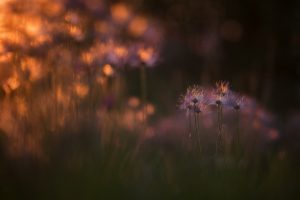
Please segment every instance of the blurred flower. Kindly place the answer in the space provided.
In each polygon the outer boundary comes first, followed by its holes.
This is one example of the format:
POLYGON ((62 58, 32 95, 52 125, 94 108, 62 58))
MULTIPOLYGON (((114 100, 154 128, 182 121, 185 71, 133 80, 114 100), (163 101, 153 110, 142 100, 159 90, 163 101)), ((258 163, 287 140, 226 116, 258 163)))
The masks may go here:
POLYGON ((157 60, 157 52, 155 52, 155 49, 151 47, 146 47, 148 48, 142 48, 138 49, 138 52, 137 53, 139 58, 142 63, 146 64, 146 66, 153 66, 157 60))
POLYGON ((150 116, 154 114, 155 112, 155 108, 153 104, 148 103, 145 107, 146 107, 145 110, 146 110, 146 114, 150 116))
POLYGON ((102 70, 104 75, 110 77, 114 75, 114 71, 113 67, 109 64, 107 64, 103 66, 102 70))
POLYGON ((18 89, 20 85, 20 81, 18 76, 15 72, 6 82, 3 86, 4 89, 6 93, 10 93, 12 91, 17 89, 17 87, 18 89))
POLYGON ((129 25, 129 31, 133 36, 138 37, 142 36, 146 31, 148 27, 148 23, 147 19, 143 17, 138 16, 134 18, 133 18, 129 25))
POLYGON ((140 102, 139 98, 135 97, 131 97, 130 99, 129 97, 128 104, 130 107, 135 109, 135 108, 139 107, 141 102, 140 102))
MULTIPOLYGON (((154 24, 150 18, 137 14, 125 3, 110 4, 101 0, 86 0, 82 1, 64 0, 28 0, 24 1, 10 0, 8 1, 0 1, 0 106, 0 129, 10 136, 12 151, 28 153, 41 147, 33 143, 42 141, 46 135, 57 133, 68 126, 80 126, 73 121, 81 122, 86 114, 92 116, 92 112, 102 112, 105 116, 101 119, 114 115, 119 126, 123 123, 118 119, 125 113, 116 113, 120 97, 123 97, 124 86, 120 75, 117 80, 110 78, 117 74, 122 74, 117 70, 139 66, 142 61, 148 66, 153 65, 157 60, 159 49, 153 47, 160 47, 162 32, 158 24, 154 24), (11 100, 2 107, 2 101, 11 100), (20 140, 24 140, 23 145, 18 145, 20 140)), ((156 111, 154 105, 150 104, 143 106, 138 98, 131 98, 128 102, 126 115, 131 124, 138 123, 134 127, 141 127, 141 122, 153 115, 156 111), (140 118, 142 111, 147 111, 146 116, 140 118)), ((101 120, 98 126, 105 127, 101 120)))
POLYGON ((94 55, 90 52, 83 52, 81 55, 81 59, 83 62, 84 63, 89 65, 92 64, 93 60, 94 62, 94 55))
POLYGON ((84 98, 89 92, 89 88, 86 84, 80 83, 75 83, 74 88, 75 92, 77 95, 78 96, 81 98, 84 98))
POLYGON ((115 21, 119 23, 123 23, 127 21, 129 19, 130 15, 130 11, 128 7, 125 4, 121 3, 117 3, 119 4, 115 4, 111 6, 111 13, 112 17, 115 21))
POLYGON ((29 79, 30 81, 34 81, 38 80, 42 78, 44 71, 43 73, 42 67, 40 62, 34 58, 30 57, 25 57, 21 62, 21 69, 24 71, 29 73, 29 79))

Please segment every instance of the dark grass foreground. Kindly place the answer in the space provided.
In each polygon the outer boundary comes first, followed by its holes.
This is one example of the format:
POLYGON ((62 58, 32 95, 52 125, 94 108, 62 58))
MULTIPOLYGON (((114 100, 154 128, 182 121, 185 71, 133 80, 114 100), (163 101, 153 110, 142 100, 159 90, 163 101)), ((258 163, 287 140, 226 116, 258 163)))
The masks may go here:
POLYGON ((258 158, 251 161, 217 159, 212 156, 199 156, 185 148, 179 138, 171 139, 160 137, 156 137, 143 141, 143 145, 136 149, 137 138, 127 133, 119 133, 122 138, 121 144, 117 147, 110 144, 103 147, 99 135, 94 133, 93 129, 86 129, 75 134, 66 135, 59 138, 48 138, 45 144, 47 159, 42 161, 38 160, 33 156, 28 155, 17 159, 11 159, 1 154, 0 177, 1 177, 0 192, 1 199, 296 199, 299 192, 299 181, 300 175, 299 171, 288 157, 283 158, 274 153, 262 158, 258 158))

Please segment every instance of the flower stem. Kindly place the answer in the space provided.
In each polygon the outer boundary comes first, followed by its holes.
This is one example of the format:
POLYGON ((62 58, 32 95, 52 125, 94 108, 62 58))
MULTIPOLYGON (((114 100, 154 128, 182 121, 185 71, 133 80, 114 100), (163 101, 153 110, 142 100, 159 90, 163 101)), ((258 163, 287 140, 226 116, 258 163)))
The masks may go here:
POLYGON ((141 89, 141 95, 143 110, 143 118, 144 122, 143 126, 144 130, 145 131, 147 124, 147 119, 146 115, 147 109, 146 111, 147 107, 146 108, 147 104, 147 83, 146 68, 145 64, 142 64, 140 68, 140 77, 141 81, 140 79, 141 89))
POLYGON ((196 131, 197 129, 196 133, 197 139, 196 137, 197 140, 199 153, 201 153, 201 147, 200 132, 200 125, 199 118, 199 114, 196 114, 196 129, 197 127, 196 131))
POLYGON ((238 110, 236 110, 236 134, 234 140, 234 150, 235 152, 233 153, 237 154, 239 149, 240 143, 240 111, 238 110))
POLYGON ((218 114, 217 118, 219 119, 217 119, 218 123, 217 121, 218 127, 218 132, 216 144, 216 156, 218 156, 218 155, 222 149, 222 142, 223 144, 222 137, 222 119, 223 121, 222 117, 223 113, 222 105, 220 104, 218 104, 217 109, 217 116, 218 114))

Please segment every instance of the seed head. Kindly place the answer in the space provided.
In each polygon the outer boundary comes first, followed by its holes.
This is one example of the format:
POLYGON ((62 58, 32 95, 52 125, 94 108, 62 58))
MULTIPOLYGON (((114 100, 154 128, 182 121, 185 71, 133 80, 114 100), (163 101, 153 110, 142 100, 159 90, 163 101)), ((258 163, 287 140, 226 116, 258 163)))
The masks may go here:
POLYGON ((229 82, 223 81, 218 81, 217 83, 216 81, 216 86, 217 94, 221 96, 225 96, 229 91, 229 82))
POLYGON ((223 106, 237 110, 240 110, 243 105, 244 101, 243 100, 244 98, 240 95, 232 91, 230 91, 222 98, 222 102, 223 106))
POLYGON ((180 101, 180 109, 188 111, 186 112, 188 113, 192 112, 196 113, 200 113, 207 103, 206 102, 206 98, 204 90, 200 87, 198 86, 188 87, 186 94, 182 96, 181 100, 180 101))

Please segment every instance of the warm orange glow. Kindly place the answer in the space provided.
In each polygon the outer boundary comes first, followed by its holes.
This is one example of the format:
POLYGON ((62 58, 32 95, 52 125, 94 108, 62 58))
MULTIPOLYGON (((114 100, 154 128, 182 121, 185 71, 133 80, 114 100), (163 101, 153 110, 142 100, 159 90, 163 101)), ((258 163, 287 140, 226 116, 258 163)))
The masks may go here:
POLYGON ((33 58, 28 57, 23 60, 22 59, 21 65, 21 69, 24 71, 29 72, 29 78, 31 81, 35 81, 40 79, 41 78, 42 78, 43 73, 41 63, 37 60, 33 58))
POLYGON ((145 62, 149 62, 152 58, 154 53, 154 49, 150 47, 148 48, 142 48, 138 50, 138 54, 141 60, 141 61, 145 62))
POLYGON ((0 6, 6 5, 8 3, 12 1, 13 0, 1 0, 0 2, 0 6))
POLYGON ((136 117, 139 122, 144 122, 147 117, 144 113, 145 112, 141 110, 136 113, 136 117))
POLYGON ((120 58, 123 58, 127 56, 128 54, 128 52, 126 48, 124 47, 119 46, 115 47, 113 51, 114 51, 115 55, 120 58))
POLYGON ((17 89, 18 87, 19 89, 20 83, 19 78, 17 74, 15 73, 14 72, 13 76, 10 77, 3 86, 3 87, 6 92, 6 93, 10 93, 12 91, 17 89))
POLYGON ((122 120, 124 126, 129 129, 133 129, 135 125, 135 123, 136 117, 134 112, 130 110, 127 110, 124 114, 123 119, 122 117, 123 122, 122 120))
POLYGON ((16 101, 17 111, 19 115, 19 116, 24 117, 25 117, 28 111, 27 105, 24 99, 25 98, 17 98, 16 101))
POLYGON ((84 36, 84 34, 82 30, 82 29, 77 26, 73 25, 69 25, 71 26, 68 26, 68 31, 71 36, 78 40, 82 40, 84 36))
MULTIPOLYGON (((0 117, 0 133, 5 135, 5 142, 8 147, 7 151, 11 156, 34 155, 43 155, 43 142, 46 135, 64 134, 66 128, 75 127, 82 118, 83 114, 102 113, 96 120, 106 118, 109 124, 101 122, 96 126, 108 130, 101 132, 101 136, 107 133, 115 126, 135 131, 142 128, 142 122, 156 111, 152 105, 143 106, 139 98, 133 97, 123 104, 121 111, 118 110, 119 98, 125 96, 127 87, 126 83, 122 76, 121 67, 125 65, 129 67, 137 63, 137 47, 144 46, 144 43, 157 42, 155 38, 149 37, 134 38, 131 36, 143 36, 150 24, 146 18, 133 15, 129 6, 123 3, 115 4, 111 7, 101 0, 90 0, 82 1, 83 7, 67 6, 71 1, 59 0, 0 0, 0 117), (120 75, 118 79, 111 79, 115 75, 120 75), (96 17, 92 11, 100 12, 96 17)), ((151 59, 153 53, 151 49, 142 49, 140 57, 146 61, 151 59)))
POLYGON ((64 19, 68 22, 74 25, 78 25, 80 21, 80 16, 75 12, 69 12, 65 15, 64 19))
POLYGON ((40 35, 36 36, 34 40, 32 41, 31 41, 30 45, 34 47, 36 47, 43 44, 47 42, 51 42, 52 40, 52 38, 48 35, 47 35, 43 34, 45 35, 40 35))
MULTIPOLYGON (((0 42, 0 54, 4 53, 5 49, 5 48, 0 42)), ((1 62, 1 61, 0 60, 0 62, 1 62)))
POLYGON ((44 7, 45 13, 49 16, 56 16, 62 12, 63 10, 62 6, 59 2, 51 1, 47 1, 44 3, 44 7))
POLYGON ((103 86, 106 85, 107 81, 107 78, 102 76, 97 76, 97 80, 96 78, 97 83, 103 86))
POLYGON ((108 23, 104 21, 103 22, 99 22, 95 24, 95 30, 100 33, 104 34, 108 33, 109 30, 108 23))
POLYGON ((153 115, 155 113, 155 109, 154 105, 150 104, 147 104, 146 107, 146 113, 149 115, 153 115))
POLYGON ((41 20, 37 18, 32 18, 34 19, 28 18, 30 19, 26 19, 25 22, 24 26, 26 33, 30 36, 34 37, 39 35, 40 33, 41 35, 42 28, 42 24, 41 20))
POLYGON ((89 87, 87 85, 80 83, 76 83, 74 86, 75 91, 78 97, 82 98, 86 97, 89 92, 89 87))
POLYGON ((111 7, 111 13, 112 17, 115 21, 120 23, 124 22, 128 20, 130 16, 130 12, 128 7, 125 5, 121 3, 117 4, 116 4, 111 7))
POLYGON ((5 41, 10 44, 16 45, 20 45, 20 46, 24 44, 25 43, 25 39, 24 38, 21 34, 16 31, 6 31, 2 32, 1 30, 0 35, 0 40, 5 41))
POLYGON ((107 64, 103 66, 103 69, 102 69, 105 76, 112 76, 114 74, 114 70, 112 66, 108 64, 107 64))
POLYGON ((128 105, 133 108, 137 108, 140 104, 140 100, 136 97, 131 97, 128 101, 128 105))
POLYGON ((3 62, 1 63, 6 62, 10 62, 12 60, 13 54, 11 53, 7 53, 0 55, 0 63, 3 62))
POLYGON ((87 52, 85 52, 81 54, 81 60, 86 64, 91 64, 93 62, 94 58, 92 54, 93 53, 87 52))
POLYGON ((66 91, 62 89, 63 88, 59 86, 56 90, 56 101, 65 107, 69 106, 71 99, 71 97, 69 91, 66 91))
POLYGON ((222 96, 226 94, 229 90, 229 83, 227 82, 221 81, 216 83, 217 90, 219 94, 220 95, 222 96))
POLYGON ((140 16, 136 17, 130 22, 129 28, 129 32, 134 36, 139 37, 137 36, 142 36, 144 34, 148 27, 148 22, 146 18, 142 17, 138 17, 140 16))

